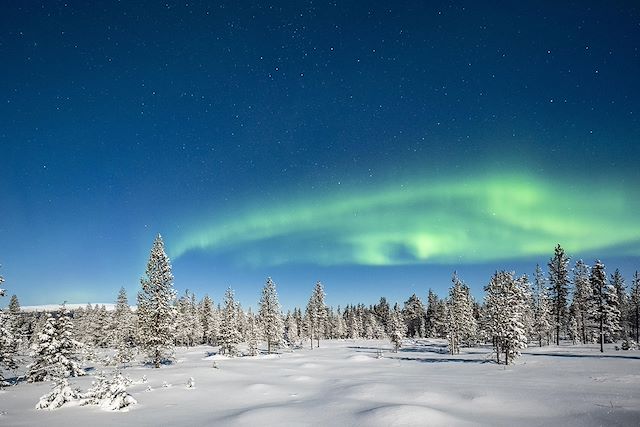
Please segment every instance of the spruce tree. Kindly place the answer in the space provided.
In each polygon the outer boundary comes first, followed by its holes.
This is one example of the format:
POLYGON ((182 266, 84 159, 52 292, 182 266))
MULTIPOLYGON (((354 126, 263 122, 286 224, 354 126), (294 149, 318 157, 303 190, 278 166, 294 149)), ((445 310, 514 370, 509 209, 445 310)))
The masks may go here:
POLYGON ((536 265, 536 269, 534 279, 534 288, 535 286, 534 297, 536 305, 534 315, 534 328, 535 334, 539 342, 540 348, 543 344, 544 340, 548 346, 549 342, 549 336, 551 329, 551 311, 546 280, 539 265, 536 265))
POLYGON ((394 347, 394 352, 397 353, 402 344, 402 340, 405 336, 407 332, 406 324, 402 317, 402 313, 396 305, 391 312, 390 321, 390 332, 389 336, 392 343, 394 347))
POLYGON ((627 319, 628 305, 628 299, 627 297, 625 280, 620 271, 616 268, 610 279, 610 284, 613 288, 617 296, 619 316, 619 328, 618 333, 615 334, 614 340, 622 338, 627 338, 629 331, 627 319))
POLYGON ((248 316, 248 327, 247 336, 248 356, 255 356, 259 354, 258 349, 259 330, 255 316, 252 314, 248 316))
POLYGON ((238 323, 238 315, 237 304, 234 298, 234 291, 229 287, 225 293, 224 305, 220 327, 220 353, 231 357, 238 354, 237 346, 241 339, 238 323))
POLYGON ((33 349, 33 362, 27 367, 27 382, 37 382, 49 380, 57 380, 70 376, 79 376, 84 375, 84 371, 80 368, 77 354, 80 344, 73 337, 73 326, 67 309, 63 306, 59 311, 56 318, 49 313, 45 314, 45 322, 38 336, 38 340, 33 349))
POLYGON ((523 279, 515 280, 512 272, 499 271, 494 274, 489 283, 485 288, 485 300, 487 321, 486 323, 496 351, 497 362, 500 363, 500 353, 503 352, 506 366, 519 355, 521 349, 528 345, 523 323, 523 306, 526 302, 520 283, 523 279))
POLYGON ((265 340, 267 341, 267 353, 270 354, 273 347, 277 347, 282 340, 284 332, 283 320, 282 319, 280 303, 279 302, 275 284, 269 276, 266 281, 259 304, 258 320, 265 340))
POLYGON ((142 291, 138 293, 138 322, 140 333, 140 345, 147 354, 154 367, 159 368, 161 364, 173 356, 173 347, 175 339, 175 332, 176 310, 174 304, 176 294, 173 288, 173 278, 169 259, 164 250, 164 242, 159 234, 153 244, 146 270, 146 277, 141 280, 142 291))
POLYGON ((126 291, 123 286, 119 292, 116 303, 115 309, 112 318, 112 345, 117 349, 115 359, 117 363, 125 365, 133 359, 135 343, 134 341, 135 335, 133 319, 133 314, 129 305, 126 291))
POLYGON ((419 297, 414 293, 404 304, 404 308, 402 313, 407 329, 407 333, 409 337, 417 337, 422 338, 421 332, 421 325, 424 325, 426 314, 422 303, 419 297))
POLYGON ((555 249, 554 257, 550 259, 548 264, 549 270, 550 293, 556 333, 556 345, 560 345, 560 333, 566 319, 567 313, 568 286, 569 282, 568 273, 568 266, 570 259, 566 254, 563 248, 558 244, 555 249))
MULTIPOLYGON (((0 310, 0 387, 4 386, 5 380, 2 374, 2 369, 11 370, 15 370, 18 366, 18 356, 19 338, 16 332, 17 328, 16 326, 18 317, 15 313, 15 309, 11 310, 11 304, 8 311, 0 310)), ((5 290, 0 288, 0 296, 5 296, 5 290)), ((4 278, 0 275, 0 285, 4 282, 4 278)))
POLYGON ((322 284, 319 280, 315 286, 306 308, 307 326, 311 343, 311 348, 313 348, 313 339, 316 338, 318 348, 319 346, 320 337, 324 328, 324 324, 327 318, 327 309, 324 301, 325 295, 322 284))
POLYGON ((219 320, 212 300, 207 294, 205 296, 199 305, 199 316, 202 327, 203 344, 214 345, 217 339, 219 332, 219 320))
POLYGON ((589 267, 585 264, 583 260, 578 260, 573 271, 573 280, 574 292, 572 304, 572 311, 575 318, 578 334, 582 343, 587 343, 587 338, 588 317, 589 309, 589 303, 591 299, 591 288, 589 280, 589 267))
POLYGON ((451 354, 459 354, 460 347, 463 343, 468 345, 472 341, 476 334, 477 324, 473 314, 473 302, 470 295, 469 288, 459 278, 456 271, 452 277, 452 285, 449 292, 449 298, 447 302, 448 321, 447 325, 448 329, 449 347, 451 354))
POLYGON ((629 309, 633 332, 636 344, 640 342, 640 274, 637 270, 634 275, 631 289, 630 294, 630 305, 629 309))
POLYGON ((189 347, 201 342, 203 334, 202 324, 198 315, 198 310, 194 294, 186 290, 184 295, 178 300, 177 307, 177 325, 176 342, 180 345, 189 347))
POLYGON ((596 323, 599 332, 600 352, 604 352, 605 337, 611 337, 619 330, 619 314, 617 296, 614 287, 608 284, 604 264, 597 259, 591 271, 590 280, 592 291, 592 300, 590 305, 591 311, 591 317, 596 323))

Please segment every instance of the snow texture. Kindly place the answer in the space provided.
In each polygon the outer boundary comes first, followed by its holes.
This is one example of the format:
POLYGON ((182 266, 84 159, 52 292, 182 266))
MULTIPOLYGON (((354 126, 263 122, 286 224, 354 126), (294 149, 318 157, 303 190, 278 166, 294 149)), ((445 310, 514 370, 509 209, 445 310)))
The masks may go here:
MULTIPOLYGON (((354 426, 495 425, 570 425, 574 426, 635 425, 640 417, 640 353, 632 351, 615 351, 612 345, 605 345, 605 353, 601 356, 598 344, 549 346, 524 349, 513 365, 498 365, 493 360, 491 347, 460 348, 460 355, 448 355, 446 340, 405 340, 398 353, 393 353, 388 340, 344 340, 322 341, 320 348, 252 357, 207 356, 213 348, 206 346, 176 349, 178 363, 156 369, 138 363, 122 371, 131 378, 148 377, 146 384, 139 380, 129 386, 126 391, 139 402, 129 412, 97 411, 95 406, 67 405, 59 411, 33 411, 34 404, 50 385, 46 383, 21 383, 0 394, 1 424, 14 427, 40 425, 54 426, 89 425, 93 427, 117 425, 223 425, 227 426, 270 425, 354 426), (190 389, 184 386, 186 378, 198 378, 198 386, 190 389), (162 388, 164 382, 182 386, 162 388), (220 369, 211 369, 212 358, 220 369), (383 358, 376 358, 380 350, 383 358)), ((75 379, 73 386, 87 391, 95 378, 86 376, 75 379)))

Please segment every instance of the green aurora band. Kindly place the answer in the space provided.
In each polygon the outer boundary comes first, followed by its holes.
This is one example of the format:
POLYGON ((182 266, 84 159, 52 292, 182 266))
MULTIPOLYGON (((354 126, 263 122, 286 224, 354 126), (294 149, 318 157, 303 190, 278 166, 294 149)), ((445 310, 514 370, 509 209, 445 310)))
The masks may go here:
POLYGON ((255 203, 231 215, 217 216, 216 220, 195 226, 191 231, 175 238, 170 253, 176 259, 193 250, 228 255, 241 266, 277 265, 303 263, 331 266, 340 265, 369 265, 382 266, 416 264, 464 264, 537 257, 548 254, 558 242, 573 253, 613 256, 640 256, 640 225, 637 214, 640 205, 637 189, 600 181, 586 185, 585 181, 546 180, 530 175, 519 173, 461 178, 447 182, 424 179, 417 183, 356 190, 344 190, 318 197, 292 197, 274 207, 274 202, 255 203))

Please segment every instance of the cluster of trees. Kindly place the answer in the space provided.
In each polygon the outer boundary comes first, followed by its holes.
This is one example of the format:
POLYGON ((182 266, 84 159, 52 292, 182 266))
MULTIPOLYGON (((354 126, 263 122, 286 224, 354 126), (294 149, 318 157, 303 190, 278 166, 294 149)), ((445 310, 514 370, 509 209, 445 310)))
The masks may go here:
POLYGON ((94 348, 114 348, 113 364, 124 366, 141 351, 152 366, 157 367, 171 360, 174 346, 212 345, 220 348, 220 353, 232 356, 240 354, 239 344, 245 342, 248 355, 257 355, 259 341, 265 342, 268 354, 281 347, 300 347, 306 339, 312 348, 324 339, 389 338, 398 351, 404 338, 446 338, 452 354, 460 353, 460 348, 483 343, 492 343, 498 363, 511 363, 529 343, 534 342, 541 346, 567 339, 575 343, 599 342, 603 352, 605 343, 623 340, 623 347, 638 339, 640 318, 640 276, 636 271, 629 293, 624 279, 618 270, 607 277, 603 263, 597 260, 591 267, 579 259, 571 269, 570 260, 559 244, 548 263, 547 274, 537 265, 533 280, 507 271, 496 271, 486 286, 483 302, 475 300, 464 281, 454 272, 448 295, 441 299, 430 289, 425 305, 415 293, 402 305, 391 305, 383 296, 377 304, 366 306, 362 304, 334 308, 326 306, 323 285, 317 282, 306 306, 283 314, 274 281, 267 277, 256 313, 242 308, 230 287, 225 293, 224 301, 217 305, 207 294, 200 300, 188 290, 179 298, 174 288, 170 262, 165 252, 162 239, 159 235, 154 242, 137 298, 137 310, 131 310, 125 290, 120 290, 114 310, 89 305, 72 313, 64 307, 57 313, 22 313, 17 298, 13 295, 8 309, 0 312, 0 365, 5 370, 14 370, 21 364, 18 355, 21 349, 31 349, 32 361, 27 370, 28 381, 37 381, 83 374, 78 364, 81 351, 86 359, 92 359, 94 348))

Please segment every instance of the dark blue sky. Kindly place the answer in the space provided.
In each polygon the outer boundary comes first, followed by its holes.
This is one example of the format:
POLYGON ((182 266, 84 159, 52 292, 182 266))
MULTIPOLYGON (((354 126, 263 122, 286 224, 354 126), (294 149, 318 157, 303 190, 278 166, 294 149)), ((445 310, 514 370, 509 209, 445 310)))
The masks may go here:
POLYGON ((478 294, 495 268, 512 268, 531 274, 536 262, 545 263, 558 241, 574 256, 604 257, 610 269, 620 266, 627 277, 640 266, 639 190, 640 84, 640 8, 637 2, 526 2, 522 5, 496 2, 85 2, 26 1, 3 5, 0 22, 0 261, 10 294, 15 292, 24 304, 71 302, 110 302, 124 285, 133 301, 155 233, 161 232, 173 261, 176 287, 220 299, 227 285, 233 286, 244 305, 255 305, 267 274, 275 278, 285 307, 304 303, 316 279, 325 281, 329 303, 374 302, 382 295, 403 302, 413 291, 424 297, 430 286, 443 295, 456 268, 478 294))

